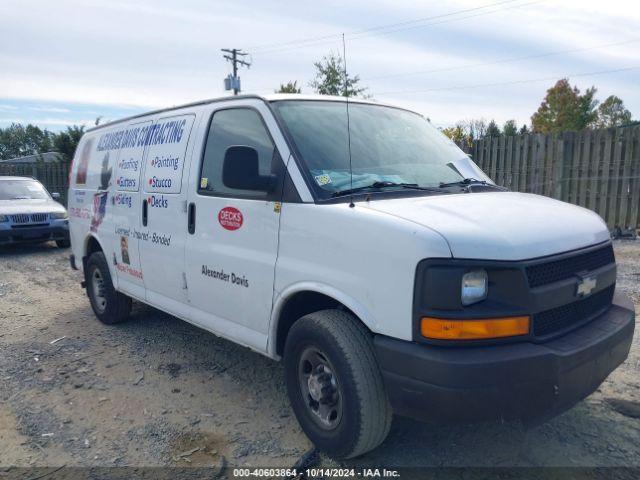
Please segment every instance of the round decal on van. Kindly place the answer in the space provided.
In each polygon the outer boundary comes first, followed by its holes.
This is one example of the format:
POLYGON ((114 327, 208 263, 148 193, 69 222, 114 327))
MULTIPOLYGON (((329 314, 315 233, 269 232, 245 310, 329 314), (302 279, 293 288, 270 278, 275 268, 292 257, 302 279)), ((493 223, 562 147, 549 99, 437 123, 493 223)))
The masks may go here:
POLYGON ((241 212, 237 209, 233 207, 224 207, 218 214, 218 220, 222 227, 226 229, 231 231, 239 229, 243 223, 243 216, 241 212))

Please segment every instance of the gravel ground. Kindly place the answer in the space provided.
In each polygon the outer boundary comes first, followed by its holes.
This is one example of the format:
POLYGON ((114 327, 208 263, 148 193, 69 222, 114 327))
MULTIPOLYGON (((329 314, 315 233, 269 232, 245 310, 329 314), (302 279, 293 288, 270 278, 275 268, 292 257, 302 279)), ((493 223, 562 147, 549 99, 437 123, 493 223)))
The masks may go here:
MULTIPOLYGON (((310 446, 291 412, 283 385, 281 365, 149 307, 136 303, 131 320, 118 326, 104 326, 95 319, 83 290, 79 287, 80 275, 69 268, 67 251, 48 245, 9 247, 0 250, 0 466, 86 466, 97 467, 128 466, 292 466, 310 446)), ((395 419, 389 438, 379 449, 348 465, 397 467, 402 466, 589 466, 640 466, 640 340, 636 334, 630 358, 594 394, 568 412, 543 425, 527 429, 517 423, 488 424, 436 428, 404 419, 395 419)), ((618 287, 630 295, 640 312, 640 240, 615 243, 618 264, 618 287)), ((319 460, 324 467, 337 465, 325 457, 319 460)))

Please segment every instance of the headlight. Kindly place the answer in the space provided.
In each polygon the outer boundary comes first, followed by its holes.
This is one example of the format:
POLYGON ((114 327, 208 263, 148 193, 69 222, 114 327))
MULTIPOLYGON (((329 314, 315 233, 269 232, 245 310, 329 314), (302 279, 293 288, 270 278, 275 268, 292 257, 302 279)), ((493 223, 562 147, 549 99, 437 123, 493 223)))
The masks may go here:
POLYGON ((486 270, 482 269, 476 269, 478 270, 473 270, 463 275, 461 285, 461 303, 466 306, 483 300, 487 297, 488 289, 488 278, 486 270))
POLYGON ((8 222, 9 218, 7 215, 0 214, 0 223, 7 222, 8 222))
POLYGON ((54 212, 50 213, 50 218, 53 219, 67 219, 68 217, 68 215, 66 211, 62 212, 54 212))

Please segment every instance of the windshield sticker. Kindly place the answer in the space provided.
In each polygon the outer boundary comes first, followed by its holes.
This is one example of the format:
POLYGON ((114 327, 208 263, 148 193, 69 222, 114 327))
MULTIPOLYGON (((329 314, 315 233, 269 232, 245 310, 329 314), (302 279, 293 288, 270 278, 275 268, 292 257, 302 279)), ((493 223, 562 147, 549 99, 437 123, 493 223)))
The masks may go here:
POLYGON ((221 226, 227 230, 232 231, 236 230, 242 227, 243 223, 243 216, 241 212, 237 209, 233 207, 226 207, 219 211, 218 220, 221 226))
POLYGON ((331 177, 327 174, 321 174, 323 175, 318 175, 314 177, 316 182, 319 186, 323 186, 332 183, 331 177))
POLYGON ((200 181, 200 189, 206 189, 208 185, 208 178, 204 177, 202 177, 200 181))

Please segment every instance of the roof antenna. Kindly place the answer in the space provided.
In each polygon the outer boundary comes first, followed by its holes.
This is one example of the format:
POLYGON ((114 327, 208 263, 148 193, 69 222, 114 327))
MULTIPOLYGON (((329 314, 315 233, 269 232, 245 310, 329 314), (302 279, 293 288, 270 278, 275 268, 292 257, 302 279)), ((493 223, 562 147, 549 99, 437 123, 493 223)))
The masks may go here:
POLYGON ((347 69, 346 54, 345 37, 343 32, 342 36, 343 52, 344 80, 344 90, 343 94, 346 98, 346 110, 347 122, 348 144, 349 165, 350 177, 350 200, 349 207, 351 208, 355 207, 353 199, 353 178, 352 159, 351 148, 350 127, 349 104, 348 84, 347 69))

